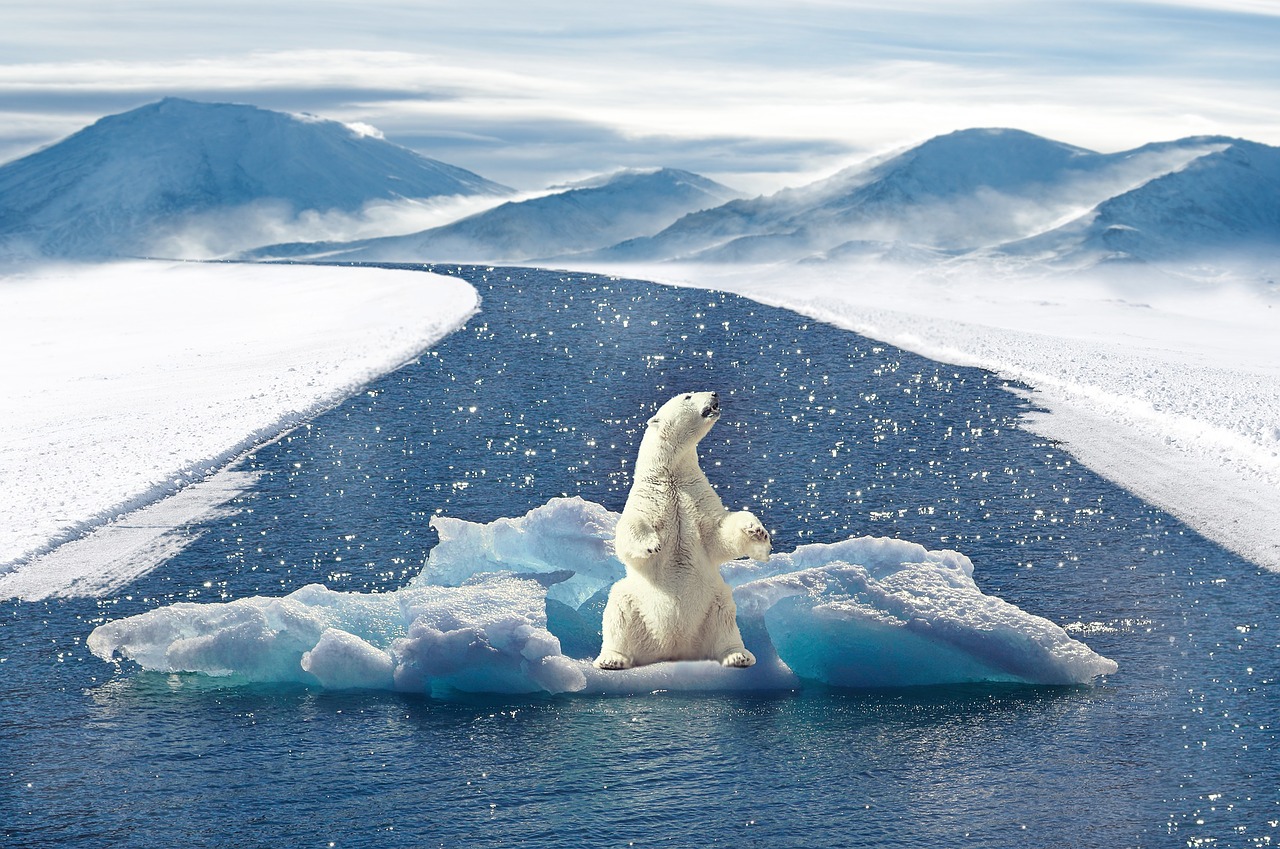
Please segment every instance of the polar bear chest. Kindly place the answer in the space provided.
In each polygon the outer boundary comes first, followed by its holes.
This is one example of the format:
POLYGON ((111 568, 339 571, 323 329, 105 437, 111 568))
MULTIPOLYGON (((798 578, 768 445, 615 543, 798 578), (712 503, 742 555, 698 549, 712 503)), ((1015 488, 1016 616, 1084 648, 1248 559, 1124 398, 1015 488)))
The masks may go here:
POLYGON ((674 574, 685 572, 702 573, 707 565, 704 525, 707 519, 704 507, 694 490, 676 485, 671 487, 666 493, 656 494, 655 502, 664 506, 654 525, 663 543, 665 554, 664 561, 674 574))

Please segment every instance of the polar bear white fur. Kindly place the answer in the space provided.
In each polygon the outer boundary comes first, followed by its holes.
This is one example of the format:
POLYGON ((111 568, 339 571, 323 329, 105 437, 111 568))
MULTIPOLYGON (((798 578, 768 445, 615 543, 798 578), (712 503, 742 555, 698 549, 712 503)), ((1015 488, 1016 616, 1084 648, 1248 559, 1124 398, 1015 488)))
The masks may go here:
POLYGON ((726 666, 747 667, 756 660, 744 646, 737 624, 733 594, 718 570, 721 563, 745 556, 764 561, 771 551, 770 536, 753 513, 728 511, 700 468, 696 447, 721 415, 716 392, 685 393, 666 402, 649 422, 638 452, 632 487, 616 529, 615 552, 626 568, 626 576, 612 586, 603 618, 603 646, 594 664, 600 669, 619 669, 672 660, 715 660, 726 666))

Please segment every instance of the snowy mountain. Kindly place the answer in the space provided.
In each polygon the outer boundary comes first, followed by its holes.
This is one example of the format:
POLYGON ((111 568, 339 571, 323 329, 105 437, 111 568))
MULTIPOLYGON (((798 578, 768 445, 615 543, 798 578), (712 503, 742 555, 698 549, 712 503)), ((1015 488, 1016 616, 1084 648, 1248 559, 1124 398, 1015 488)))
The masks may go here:
POLYGON ((1002 253, 1080 266, 1106 262, 1137 260, 1156 263, 1232 255, 1242 258, 1252 256, 1280 256, 1280 148, 1231 138, 1180 168, 1105 201, 1078 218, 1048 232, 1001 247, 1002 253))
POLYGON ((370 202, 446 196, 509 193, 508 189, 467 171, 425 157, 381 139, 372 129, 245 106, 169 98, 128 112, 106 117, 55 145, 0 167, 0 253, 71 257, 133 255, 168 250, 182 256, 183 239, 197 238, 199 228, 232 228, 223 235, 236 242, 236 221, 251 243, 264 217, 286 219, 304 212, 357 214, 370 202))
POLYGON ((667 168, 647 171, 628 170, 578 183, 554 193, 518 202, 509 202, 452 223, 413 234, 346 243, 276 245, 248 253, 254 258, 313 257, 368 261, 523 261, 567 256, 611 245, 625 239, 655 233, 686 213, 719 205, 738 195, 730 188, 690 172, 667 168))
POLYGON ((1225 139, 1193 138, 1116 154, 1101 154, 1012 129, 972 129, 939 136, 913 148, 845 171, 807 186, 749 200, 741 200, 683 218, 655 236, 622 243, 597 254, 595 258, 621 260, 769 261, 825 258, 864 253, 951 255, 1019 239, 1054 227, 1115 196, 1180 168, 1199 156, 1223 149, 1225 139))
POLYGON ((286 257, 386 261, 611 261, 792 262, 883 261, 918 264, 969 256, 1078 268, 1119 261, 1172 262, 1227 251, 1280 255, 1280 149, 1228 137, 1193 137, 1105 155, 1013 129, 973 129, 954 132, 867 162, 811 184, 750 199, 697 174, 671 169, 620 172, 458 218, 464 198, 468 211, 498 203, 510 189, 385 141, 371 128, 239 105, 203 103, 171 98, 99 121, 47 149, 0 167, 0 257, 286 257))

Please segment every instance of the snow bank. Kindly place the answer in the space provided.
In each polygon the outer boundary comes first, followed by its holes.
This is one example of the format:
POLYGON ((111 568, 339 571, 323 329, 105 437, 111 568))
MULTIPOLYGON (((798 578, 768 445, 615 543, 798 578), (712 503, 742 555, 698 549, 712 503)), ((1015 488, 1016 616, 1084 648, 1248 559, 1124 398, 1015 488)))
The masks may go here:
POLYGON ((956 262, 929 267, 871 263, 853 266, 787 267, 784 280, 777 269, 758 267, 613 267, 607 270, 678 285, 720 289, 793 310, 938 361, 987 369, 1034 388, 1032 401, 1049 412, 1024 419, 1030 430, 1060 443, 1089 468, 1179 518, 1220 545, 1271 570, 1280 571, 1280 335, 1274 331, 1280 314, 1280 289, 1244 279, 1182 279, 1141 271, 1051 276, 979 261, 956 262))
POLYGON ((257 440, 271 437, 410 358, 463 322, 477 307, 477 293, 463 281, 415 272, 372 269, 152 262, 10 269, 1 275, 0 391, 5 413, 0 418, 0 574, 4 568, 202 478, 257 440))
POLYGON ((609 585, 624 573, 607 540, 618 517, 595 503, 558 498, 524 516, 485 525, 437 518, 442 537, 420 575, 399 591, 377 594, 341 593, 313 584, 282 598, 252 598, 213 604, 180 603, 101 625, 88 638, 89 649, 106 661, 121 656, 157 672, 199 672, 233 681, 293 682, 333 689, 391 689, 443 697, 456 693, 633 693, 664 689, 712 690, 795 688, 805 680, 850 687, 882 687, 988 681, 1076 685, 1116 671, 1116 663, 1098 655, 1052 623, 978 590, 970 560, 955 551, 932 552, 907 541, 867 538, 804 546, 763 563, 730 563, 743 635, 759 662, 749 670, 727 670, 712 662, 658 664, 624 672, 598 672, 588 662, 600 646, 600 614, 609 585))

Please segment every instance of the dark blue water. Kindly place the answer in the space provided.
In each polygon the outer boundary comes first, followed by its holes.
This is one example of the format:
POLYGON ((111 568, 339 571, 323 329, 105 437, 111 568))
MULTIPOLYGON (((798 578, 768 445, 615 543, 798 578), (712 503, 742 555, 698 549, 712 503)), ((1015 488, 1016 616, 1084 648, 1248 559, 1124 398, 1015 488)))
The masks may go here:
POLYGON ((1015 427, 1024 405, 994 375, 932 362, 792 314, 729 296, 577 274, 450 267, 482 292, 482 313, 431 352, 240 463, 263 474, 232 515, 193 529, 200 539, 160 568, 112 598, 0 604, 0 846, 962 846, 1266 846, 1280 842, 1280 767, 1276 764, 1280 653, 1280 578, 1242 561, 1074 463, 1060 448, 1015 427), (862 534, 893 535, 970 555, 981 588, 1064 625, 1121 666, 1118 674, 1092 688, 977 687, 888 692, 836 691, 813 686, 791 694, 512 698, 449 702, 389 693, 325 693, 296 688, 220 687, 206 679, 117 668, 88 655, 83 640, 98 622, 174 603, 281 594, 316 580, 343 590, 391 590, 418 571, 435 538, 427 523, 437 513, 483 521, 517 515, 565 493, 621 509, 643 420, 663 399, 689 389, 718 389, 726 414, 704 443, 703 464, 729 507, 750 507, 774 533, 775 550, 862 534))

